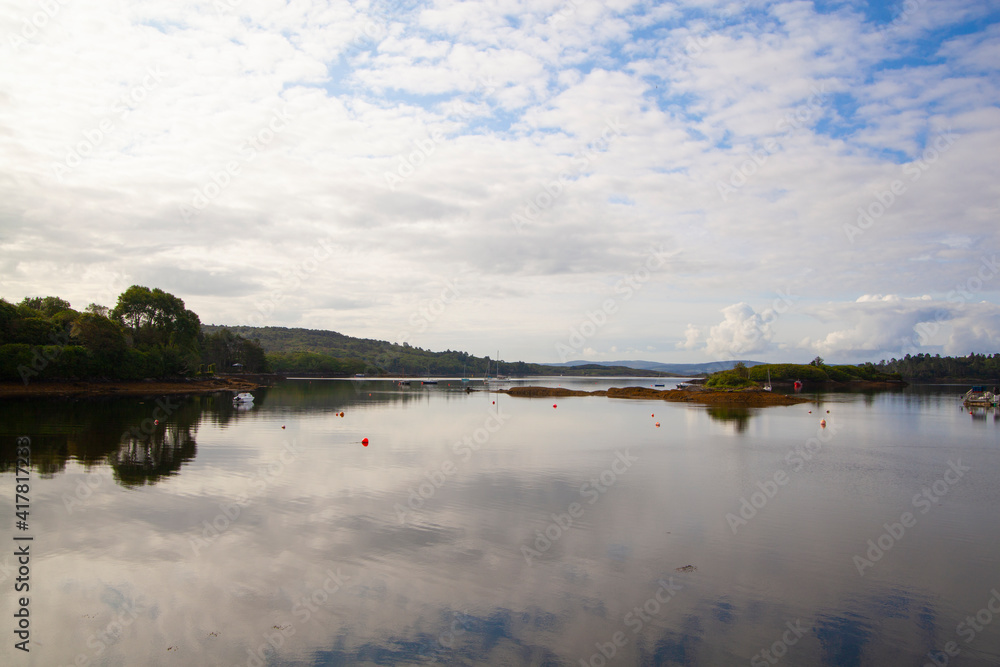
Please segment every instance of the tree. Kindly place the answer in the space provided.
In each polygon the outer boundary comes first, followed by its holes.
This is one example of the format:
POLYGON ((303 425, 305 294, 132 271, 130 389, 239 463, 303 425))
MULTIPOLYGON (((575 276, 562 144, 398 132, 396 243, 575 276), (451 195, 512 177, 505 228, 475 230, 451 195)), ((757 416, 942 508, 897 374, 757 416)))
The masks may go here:
POLYGON ((98 316, 108 318, 110 315, 110 310, 107 306, 99 305, 95 303, 90 303, 84 310, 84 312, 90 313, 98 316))
POLYGON ((63 310, 71 309, 70 303, 58 297, 50 296, 45 297, 26 297, 21 301, 19 305, 23 305, 41 313, 44 317, 49 317, 63 310))
POLYGON ((734 366, 733 371, 736 375, 738 377, 745 380, 749 378, 749 370, 744 362, 738 361, 734 366))
POLYGON ((183 300, 158 288, 150 289, 146 287, 133 285, 120 295, 116 306, 111 312, 111 317, 120 321, 128 330, 137 346, 175 346, 186 352, 196 349, 200 326, 200 320, 196 314, 186 309, 183 300))
POLYGON ((825 362, 824 361, 821 357, 817 356, 810 363, 810 365, 818 367, 822 367, 823 366, 825 362))
POLYGON ((116 362, 122 358, 127 347, 125 333, 121 325, 117 322, 92 313, 85 313, 80 315, 73 324, 71 335, 84 347, 96 356, 101 357, 111 362, 116 362))

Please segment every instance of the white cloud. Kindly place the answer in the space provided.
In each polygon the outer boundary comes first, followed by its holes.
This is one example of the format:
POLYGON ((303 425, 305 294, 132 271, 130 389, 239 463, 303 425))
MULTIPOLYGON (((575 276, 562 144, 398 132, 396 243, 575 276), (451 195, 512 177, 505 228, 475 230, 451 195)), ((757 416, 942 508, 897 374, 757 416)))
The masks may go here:
MULTIPOLYGON (((805 337, 828 355, 870 354, 906 339, 925 314, 976 273, 982 256, 999 246, 1000 93, 995 55, 997 24, 985 24, 982 2, 926 3, 884 33, 848 6, 820 13, 810 2, 737 3, 425 2, 382 15, 367 3, 274 4, 247 0, 221 13, 211 2, 64 3, 48 24, 14 48, 5 37, 0 83, 0 296, 60 294, 78 306, 107 299, 108 285, 124 276, 174 290, 207 321, 239 323, 327 238, 334 246, 331 256, 291 293, 270 324, 332 328, 355 335, 389 339, 401 330, 414 303, 434 298, 443 279, 471 267, 475 286, 449 308, 450 327, 431 327, 413 345, 495 351, 497 331, 518 332, 504 356, 539 361, 593 303, 595 285, 611 285, 638 265, 646 248, 662 242, 673 257, 619 314, 599 349, 673 349, 687 358, 777 351, 805 337), (509 217, 588 150, 611 118, 626 129, 574 174, 530 228, 516 231, 509 217), (773 321, 747 304, 770 304, 783 276, 791 276, 804 316, 773 321), (896 179, 906 187, 853 244, 843 230, 896 179), (291 120, 249 159, 246 139, 265 133, 275 112, 286 108, 291 120), (854 302, 858 294, 931 294, 929 303, 854 302), (924 164, 928 142, 947 128, 958 138, 948 150, 924 164), (184 221, 178 208, 206 189, 217 193, 195 218, 184 221), (384 179, 414 155, 419 163, 394 191, 384 179), (724 202, 717 189, 742 169, 752 171, 724 202), (426 155, 413 153, 435 133, 441 138, 426 155), (928 54, 917 50, 918 39, 941 46, 928 54), (73 153, 80 163, 56 173, 73 153), (650 313, 669 312, 670 326, 650 313)), ((986 311, 934 343, 956 349, 994 342, 994 321, 986 311)), ((26 13, 0 15, 0 36, 20 35, 26 13)), ((997 301, 999 280, 977 289, 975 300, 997 301)))

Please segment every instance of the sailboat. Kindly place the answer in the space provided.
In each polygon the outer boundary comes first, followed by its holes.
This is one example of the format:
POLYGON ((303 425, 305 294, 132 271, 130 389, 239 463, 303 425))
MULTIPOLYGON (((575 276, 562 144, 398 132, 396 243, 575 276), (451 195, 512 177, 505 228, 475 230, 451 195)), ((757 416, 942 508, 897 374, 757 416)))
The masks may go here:
POLYGON ((772 391, 772 387, 768 368, 767 375, 767 383, 763 386, 764 391, 772 391))
POLYGON ((497 360, 496 364, 497 374, 494 378, 490 378, 489 373, 489 361, 488 364, 487 371, 484 380, 484 384, 487 386, 499 386, 505 384, 509 384, 509 377, 499 374, 499 350, 497 353, 497 360))

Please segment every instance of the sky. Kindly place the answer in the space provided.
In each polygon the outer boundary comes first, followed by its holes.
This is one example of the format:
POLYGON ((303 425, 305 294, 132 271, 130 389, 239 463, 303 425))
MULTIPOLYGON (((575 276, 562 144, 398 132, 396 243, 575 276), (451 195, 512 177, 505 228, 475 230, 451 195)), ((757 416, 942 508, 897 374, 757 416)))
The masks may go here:
POLYGON ((306 327, 442 350, 536 362, 637 359, 671 362, 741 359, 856 363, 917 354, 1000 353, 1000 162, 1000 2, 979 0, 836 1, 690 0, 675 2, 556 0, 349 2, 23 0, 0 5, 0 296, 14 303, 27 296, 60 295, 80 311, 91 302, 111 306, 128 285, 159 287, 181 298, 207 324, 306 327))

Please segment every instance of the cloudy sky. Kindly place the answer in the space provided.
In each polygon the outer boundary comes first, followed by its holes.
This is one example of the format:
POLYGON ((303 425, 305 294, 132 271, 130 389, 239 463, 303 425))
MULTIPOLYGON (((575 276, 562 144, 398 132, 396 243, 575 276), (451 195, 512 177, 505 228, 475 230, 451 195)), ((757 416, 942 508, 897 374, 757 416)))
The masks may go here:
POLYGON ((918 352, 957 354, 1000 351, 1000 267, 997 262, 1000 201, 1000 4, 996 0, 651 1, 527 0, 396 2, 21 0, 2 4, 0 32, 0 297, 60 295, 80 310, 92 301, 110 306, 129 284, 160 287, 182 298, 206 323, 318 327, 437 350, 454 349, 530 361, 642 359, 683 362, 723 359, 866 361, 918 352))

